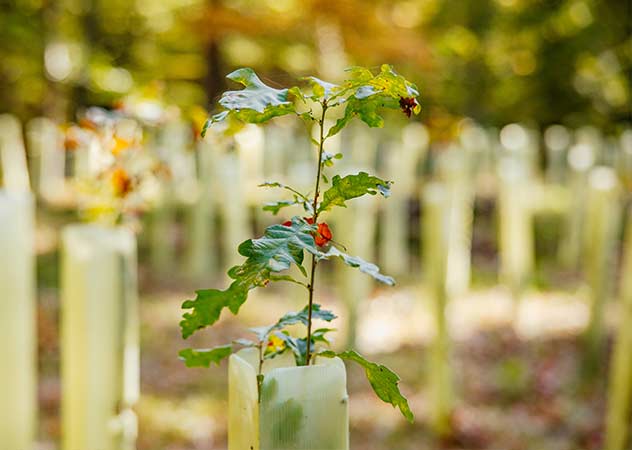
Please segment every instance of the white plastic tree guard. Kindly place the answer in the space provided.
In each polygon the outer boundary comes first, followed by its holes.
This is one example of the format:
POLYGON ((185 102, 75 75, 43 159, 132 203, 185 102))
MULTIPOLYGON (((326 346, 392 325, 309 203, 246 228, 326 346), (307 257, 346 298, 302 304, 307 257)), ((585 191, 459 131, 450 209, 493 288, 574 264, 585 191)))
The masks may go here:
POLYGON ((34 202, 31 193, 0 190, 0 354, 3 361, 0 365, 0 448, 8 450, 32 450, 35 436, 37 408, 36 393, 36 322, 35 299, 34 202))
MULTIPOLYGON (((379 199, 372 196, 366 196, 352 200, 344 211, 339 210, 332 212, 334 240, 343 242, 350 252, 366 260, 370 261, 374 259, 377 222, 377 210, 379 199)), ((335 264, 336 278, 336 284, 339 297, 347 307, 346 338, 348 347, 354 347, 356 342, 359 313, 362 303, 368 300, 374 287, 374 281, 359 270, 350 270, 345 264, 335 264)))
POLYGON ((428 387, 431 407, 430 414, 430 426, 437 435, 444 435, 450 432, 450 419, 454 400, 452 384, 453 380, 450 362, 450 341, 446 313, 446 309, 449 299, 449 290, 447 286, 447 279, 450 233, 451 210, 451 198, 449 190, 441 183, 433 182, 427 184, 422 192, 423 204, 422 233, 424 271, 427 284, 431 293, 431 301, 430 308, 432 312, 436 333, 431 345, 429 355, 429 365, 432 369, 428 373, 428 387))
POLYGON ((570 189, 573 194, 570 198, 570 206, 568 210, 564 232, 560 247, 560 259, 563 264, 570 268, 574 269, 578 268, 582 251, 582 237, 584 230, 584 224, 586 205, 585 199, 588 191, 588 174, 595 162, 595 150, 587 144, 576 144, 569 149, 567 156, 567 160, 569 171, 569 181, 570 189))
POLYGON ((256 349, 245 349, 229 357, 229 450, 349 450, 348 397, 346 389, 346 372, 344 364, 340 359, 317 358, 315 365, 296 367, 293 358, 287 354, 265 362, 262 371, 264 375, 260 397, 257 386, 258 353, 256 349))
POLYGON ((62 399, 61 403, 62 423, 62 450, 134 450, 137 431, 136 417, 132 409, 139 396, 139 332, 136 269, 136 243, 134 235, 128 229, 103 227, 98 225, 68 225, 63 231, 61 294, 61 341, 62 399))
POLYGON ((598 362, 598 356, 606 334, 604 323, 605 306, 612 294, 612 273, 615 267, 616 249, 620 227, 621 207, 621 192, 619 183, 615 170, 604 166, 598 166, 591 170, 588 181, 589 188, 587 200, 585 223, 584 248, 584 273, 590 289, 590 301, 591 309, 590 320, 586 331, 588 368, 593 370, 598 362))
POLYGON ((240 243, 252 236, 250 228, 249 211, 246 202, 246 194, 244 190, 245 181, 242 177, 241 162, 238 154, 234 152, 225 152, 219 159, 219 170, 221 193, 221 207, 223 245, 222 252, 224 259, 223 265, 228 268, 241 263, 242 256, 234 251, 240 243))
POLYGON ((471 253, 475 190, 469 150, 453 146, 442 152, 438 162, 440 178, 446 190, 447 200, 446 207, 449 207, 449 214, 447 224, 449 236, 447 246, 445 283, 448 295, 452 298, 463 294, 469 290, 471 275, 471 253))
POLYGON ((383 204, 382 229, 380 243, 380 261, 385 273, 395 276, 410 273, 409 230, 408 201, 414 195, 416 184, 420 181, 417 172, 418 162, 423 159, 427 150, 428 133, 423 125, 415 123, 408 125, 402 130, 401 141, 392 142, 386 150, 385 161, 387 180, 398 180, 393 187, 391 197, 383 204))
POLYGON ((189 207, 187 213, 187 236, 185 257, 187 273, 192 280, 203 280, 213 275, 217 267, 217 252, 214 246, 213 239, 216 233, 215 226, 215 204, 214 161, 213 148, 208 141, 201 140, 198 144, 197 163, 198 181, 195 200, 189 207))
POLYGON ((31 120, 27 125, 27 137, 29 156, 31 163, 31 173, 35 179, 33 183, 35 191, 47 202, 55 202, 64 197, 65 191, 65 152, 63 146, 63 138, 55 123, 49 119, 41 117, 31 120))
POLYGON ((20 191, 28 191, 30 188, 29 176, 21 125, 18 119, 11 115, 3 113, 0 117, 0 164, 2 168, 2 181, 5 188, 20 191))
POLYGON ((499 250, 501 263, 500 272, 500 278, 510 289, 514 299, 519 299, 533 271, 534 263, 534 240, 532 202, 531 198, 532 186, 529 173, 519 159, 506 159, 501 162, 498 175, 500 181, 498 203, 499 250))
POLYGON ((608 394, 608 411, 606 417, 606 429, 605 450, 624 450, 630 438, 630 428, 629 423, 632 404, 632 328, 630 324, 632 320, 632 278, 628 275, 632 273, 632 211, 628 216, 623 261, 620 292, 620 310, 618 328, 611 358, 611 365, 608 394))

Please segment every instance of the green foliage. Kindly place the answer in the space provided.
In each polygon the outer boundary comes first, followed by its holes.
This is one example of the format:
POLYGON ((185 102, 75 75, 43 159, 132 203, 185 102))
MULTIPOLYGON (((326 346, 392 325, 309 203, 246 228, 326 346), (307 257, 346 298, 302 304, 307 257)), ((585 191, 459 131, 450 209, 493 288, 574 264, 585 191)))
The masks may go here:
POLYGON ((315 330, 314 330, 310 337, 297 338, 292 336, 286 331, 280 332, 276 332, 275 336, 281 339, 287 347, 294 355, 297 366, 307 365, 307 343, 308 339, 311 339, 311 349, 314 349, 318 342, 328 345, 329 341, 326 336, 328 332, 335 331, 335 329, 328 328, 320 328, 315 330))
POLYGON ((337 257, 350 267, 359 269, 362 272, 371 276, 378 281, 384 284, 391 286, 395 286, 395 281, 392 277, 381 274, 377 265, 368 262, 359 257, 347 255, 334 246, 331 246, 327 252, 321 254, 321 259, 328 259, 333 257, 337 257))
MULTIPOLYGON (((289 281, 305 286, 309 294, 308 305, 300 311, 285 314, 273 325, 250 329, 257 337, 257 342, 241 339, 237 344, 258 348, 260 368, 265 359, 272 358, 288 350, 292 352, 298 366, 309 365, 318 345, 329 345, 327 334, 335 330, 331 328, 312 329, 312 320, 332 321, 336 316, 313 302, 315 268, 321 261, 336 258, 387 285, 394 285, 394 279, 381 273, 376 265, 342 252, 333 239, 333 234, 326 222, 318 222, 319 216, 337 206, 346 208, 346 201, 366 195, 389 196, 391 183, 364 172, 344 176, 334 175, 320 202, 320 179, 328 180, 322 169, 333 165, 343 154, 326 152, 324 145, 327 138, 339 132, 356 116, 372 127, 383 126, 383 119, 378 112, 383 108, 400 109, 408 116, 419 111, 417 88, 398 74, 388 65, 383 65, 377 76, 367 69, 356 67, 349 70, 349 79, 339 86, 313 77, 305 78, 312 93, 306 94, 298 87, 275 89, 264 84, 251 69, 239 69, 227 77, 244 85, 244 90, 224 92, 219 103, 225 110, 208 119, 205 129, 212 123, 231 120, 249 123, 262 123, 279 116, 292 113, 310 124, 316 122, 319 128, 319 140, 309 139, 318 148, 317 171, 312 198, 291 187, 278 182, 265 182, 260 187, 279 188, 292 192, 292 199, 283 199, 265 204, 262 209, 275 215, 287 207, 301 205, 310 217, 294 216, 290 221, 268 227, 261 238, 247 240, 239 246, 238 252, 247 258, 243 264, 230 269, 227 274, 235 281, 225 290, 213 289, 198 291, 196 299, 185 301, 182 308, 192 310, 184 314, 180 323, 184 339, 199 329, 216 323, 225 307, 236 315, 252 288, 267 286, 272 281, 289 281), (325 135, 326 114, 330 108, 345 107, 343 115, 325 135), (286 328, 298 324, 306 325, 308 331, 305 337, 294 337, 286 328), (308 281, 297 280, 283 271, 296 267, 308 281), (309 277, 303 263, 305 252, 312 256, 312 270, 309 277), (307 111, 299 111, 291 101, 292 97, 303 103, 307 111), (310 106, 319 103, 320 113, 317 119, 310 106)), ((342 358, 352 360, 362 365, 375 392, 383 400, 396 406, 408 420, 414 419, 407 402, 398 389, 399 377, 384 366, 369 362, 353 351, 337 354, 342 358)), ((207 366, 230 354, 230 345, 217 350, 185 350, 180 354, 190 366, 207 366)), ((260 369, 257 375, 259 398, 266 397, 265 377, 260 369)), ((333 351, 320 352, 325 357, 337 356, 333 351)), ((226 127, 227 131, 234 128, 230 123, 226 127)))
POLYGON ((284 189, 290 191, 293 195, 293 200, 281 200, 274 202, 270 202, 263 206, 263 211, 268 211, 275 215, 282 209, 288 207, 296 205, 301 205, 308 214, 313 214, 313 208, 310 199, 305 195, 290 186, 277 182, 264 182, 258 187, 276 188, 284 189))
POLYGON ((353 350, 349 350, 340 353, 336 353, 332 351, 325 351, 318 354, 320 356, 332 358, 337 356, 345 360, 356 362, 364 368, 368 380, 377 396, 383 401, 391 404, 395 407, 398 407, 406 419, 411 422, 414 420, 414 416, 409 407, 407 399, 401 393, 398 386, 400 379, 397 375, 385 366, 368 361, 362 356, 353 350))
POLYGON ((236 91, 228 91, 223 94, 218 103, 227 110, 213 116, 205 123, 202 133, 203 137, 211 123, 222 121, 231 115, 244 122, 251 123, 264 123, 272 118, 295 112, 293 104, 288 98, 289 94, 288 89, 276 89, 264 84, 251 68, 241 68, 229 74, 227 78, 243 85, 244 89, 236 91))
MULTIPOLYGON (((301 323, 307 327, 308 322, 309 310, 309 304, 300 311, 287 313, 283 316, 274 324, 267 327, 259 327, 250 329, 257 335, 258 341, 265 342, 272 331, 281 330, 289 326, 301 323)), ((312 319, 317 319, 329 322, 337 318, 330 310, 322 310, 320 304, 312 304, 312 319)))
POLYGON ((322 201, 318 209, 319 212, 327 211, 336 206, 346 207, 345 201, 368 194, 373 195, 379 193, 385 197, 390 196, 390 188, 391 182, 383 180, 375 176, 371 176, 364 171, 354 175, 348 175, 342 178, 338 175, 333 177, 331 187, 324 193, 322 201))
POLYGON ((415 98, 419 95, 417 88, 403 77, 395 72, 390 65, 382 65, 380 72, 376 75, 366 68, 356 67, 349 69, 352 78, 334 89, 330 99, 331 104, 346 104, 344 115, 328 130, 327 137, 333 136, 339 132, 356 116, 370 127, 382 127, 384 123, 383 119, 378 112, 380 108, 395 109, 403 108, 401 104, 401 99, 412 99, 412 104, 410 112, 419 113, 420 107, 415 98))
POLYGON ((267 203, 261 208, 265 211, 271 212, 273 215, 277 215, 280 211, 280 210, 284 208, 302 204, 305 203, 296 197, 292 200, 281 200, 273 202, 267 203))
POLYGON ((266 286, 270 281, 274 281, 273 273, 289 269, 291 265, 296 265, 305 276, 306 271, 302 264, 304 256, 304 250, 314 253, 320 253, 315 245, 312 234, 314 227, 308 224, 302 219, 295 217, 289 226, 277 224, 266 228, 263 238, 246 240, 238 248, 239 253, 248 258, 243 264, 230 269, 228 275, 234 280, 228 289, 224 290, 213 289, 199 290, 195 299, 184 301, 182 309, 189 309, 193 311, 184 314, 183 319, 180 323, 183 337, 187 338, 197 330, 213 324, 218 320, 223 309, 228 308, 233 314, 237 314, 241 306, 247 299, 248 291, 256 287, 266 286))
POLYGON ((225 346, 220 346, 210 349, 185 349, 179 352, 180 359, 184 361, 187 367, 210 367, 211 363, 219 364, 223 359, 228 357, 232 352, 232 345, 223 345, 225 346))

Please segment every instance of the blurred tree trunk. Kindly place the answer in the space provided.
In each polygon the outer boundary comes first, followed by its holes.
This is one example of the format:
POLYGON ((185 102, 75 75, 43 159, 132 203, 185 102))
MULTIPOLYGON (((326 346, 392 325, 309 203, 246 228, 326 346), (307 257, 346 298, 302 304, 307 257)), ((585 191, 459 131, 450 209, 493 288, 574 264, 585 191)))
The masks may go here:
MULTIPOLYGON (((219 38, 216 34, 207 41, 205 55, 206 53, 206 68, 207 66, 206 76, 204 82, 204 86, 208 102, 212 105, 216 97, 223 91, 224 83, 224 78, 219 43, 219 38)), ((217 0, 208 0, 209 10, 213 10, 217 5, 217 0)))

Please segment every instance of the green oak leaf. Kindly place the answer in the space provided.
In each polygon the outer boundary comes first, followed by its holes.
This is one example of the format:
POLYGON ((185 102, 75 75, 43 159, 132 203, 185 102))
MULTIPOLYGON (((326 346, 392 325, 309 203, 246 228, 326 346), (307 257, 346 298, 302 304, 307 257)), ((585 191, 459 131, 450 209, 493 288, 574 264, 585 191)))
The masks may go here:
POLYGON ((233 340, 233 343, 240 345, 244 347, 253 347, 257 346, 257 343, 251 340, 242 338, 241 338, 233 340))
POLYGON ((183 318, 180 323, 182 335, 185 339, 197 330, 213 324, 218 320, 223 309, 228 308, 233 314, 237 314, 242 304, 246 301, 249 291, 254 288, 266 286, 274 277, 275 273, 289 269, 291 265, 296 265, 305 276, 306 271, 302 264, 304 256, 304 250, 314 254, 319 254, 312 235, 315 227, 309 224, 300 217, 294 217, 289 225, 276 224, 267 228, 261 238, 244 241, 238 248, 239 253, 247 258, 243 264, 232 268, 228 271, 228 275, 234 280, 226 290, 212 289, 196 291, 197 298, 183 302, 182 308, 193 310, 183 314, 183 318))
POLYGON ((365 172, 361 172, 357 174, 348 175, 342 178, 338 175, 334 176, 332 180, 331 187, 324 193, 322 201, 318 209, 319 213, 325 211, 329 210, 334 206, 339 206, 346 207, 345 201, 362 196, 366 194, 374 195, 379 193, 385 197, 390 196, 390 186, 392 182, 383 180, 375 176, 371 176, 365 172))
POLYGON ((336 257, 340 259, 347 265, 354 268, 358 268, 362 272, 368 274, 378 281, 390 286, 395 286, 395 281, 392 277, 381 274, 378 266, 372 263, 366 261, 359 257, 347 255, 334 246, 332 245, 326 252, 322 252, 316 256, 320 259, 329 259, 333 257, 336 257))
MULTIPOLYGON (((307 359, 307 337, 299 338, 293 337, 286 331, 276 331, 275 335, 283 341, 287 347, 294 355, 297 366, 302 366, 306 365, 307 359)), ((325 335, 331 331, 335 331, 334 329, 326 328, 316 329, 312 334, 310 348, 314 351, 317 342, 321 342, 329 346, 329 342, 325 335)))
POLYGON ((275 188, 279 188, 287 190, 293 193, 293 200, 282 200, 265 204, 262 209, 270 212, 274 215, 278 214, 279 211, 284 208, 296 205, 301 205, 306 212, 310 215, 313 215, 313 206, 311 200, 304 194, 293 188, 292 187, 279 182, 271 182, 267 181, 259 185, 259 187, 275 188))
POLYGON ((377 396, 382 400, 399 408, 402 414, 409 422, 413 423, 414 417, 407 400, 401 393, 398 386, 400 379, 398 375, 385 366, 368 361, 362 356, 353 350, 349 350, 341 353, 337 353, 332 351, 324 351, 319 353, 319 356, 331 358, 338 356, 342 359, 352 361, 357 363, 363 367, 368 380, 377 396))
POLYGON ((416 97, 420 94, 415 86, 393 70, 391 65, 382 65, 379 73, 375 76, 368 69, 357 67, 348 69, 351 77, 335 90, 331 96, 332 104, 346 104, 343 116, 328 130, 327 137, 331 137, 341 131, 353 118, 357 117, 371 127, 382 127, 384 122, 378 111, 380 108, 395 109, 403 109, 408 116, 413 111, 416 115, 420 109, 416 97), (408 99, 412 102, 411 109, 406 111, 400 102, 404 99, 408 99))
POLYGON ((185 349, 179 352, 180 359, 184 361, 187 367, 210 367, 211 363, 218 364, 232 353, 232 347, 229 343, 229 345, 220 346, 209 349, 185 349))
POLYGON ((303 78, 311 85, 313 95, 310 97, 314 100, 319 101, 327 100, 340 86, 322 80, 318 78, 313 76, 303 78))
POLYGON ((214 115, 208 120, 203 129, 203 135, 211 124, 222 121, 231 116, 247 123, 263 123, 273 118, 295 112, 294 104, 289 99, 289 89, 276 89, 264 84, 251 68, 240 68, 229 74, 227 78, 243 85, 245 89, 224 92, 218 103, 227 110, 214 115))
MULTIPOLYGON (((294 324, 301 323, 306 326, 308 325, 309 308, 306 305, 301 311, 287 313, 273 326, 277 329, 281 329, 294 324)), ((332 312, 328 310, 323 310, 319 304, 312 304, 312 320, 322 320, 330 322, 338 317, 332 312)))
POLYGON ((289 335, 289 333, 285 331, 283 332, 278 331, 274 334, 283 341, 288 349, 294 354, 295 360, 297 366, 302 366, 306 365, 307 357, 307 338, 297 338, 289 335))
MULTIPOLYGON (((250 331, 254 332, 259 340, 263 341, 267 340, 267 336, 273 331, 282 329, 291 325, 301 323, 306 326, 308 325, 308 316, 309 314, 308 305, 300 311, 287 313, 278 320, 275 324, 265 327, 250 328, 250 331)), ((330 322, 338 317, 329 310, 323 310, 319 304, 312 304, 312 320, 321 320, 330 322)))
POLYGON ((262 208, 263 211, 267 211, 272 213, 273 215, 277 215, 281 209, 305 203, 304 201, 296 198, 292 200, 281 200, 273 202, 266 203, 262 208))
POLYGON ((213 324, 218 320, 222 311, 225 307, 229 308, 233 314, 237 314, 241 305, 244 303, 247 298, 248 290, 243 288, 241 284, 233 282, 228 289, 224 290, 214 289, 196 290, 196 299, 190 300, 186 300, 182 305, 182 309, 191 309, 192 312, 183 313, 183 318, 180 323, 182 336, 186 339, 196 331, 200 329, 213 324))
POLYGON ((320 328, 313 331, 312 336, 313 342, 322 342, 328 345, 330 344, 329 338, 328 340, 326 336, 326 334, 332 332, 337 331, 336 329, 332 328, 320 328))

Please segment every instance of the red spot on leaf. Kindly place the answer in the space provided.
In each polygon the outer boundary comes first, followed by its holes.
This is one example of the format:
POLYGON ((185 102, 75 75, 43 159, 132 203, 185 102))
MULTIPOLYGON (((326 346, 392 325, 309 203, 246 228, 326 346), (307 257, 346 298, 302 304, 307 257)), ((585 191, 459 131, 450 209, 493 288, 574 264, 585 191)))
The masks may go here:
MULTIPOLYGON (((326 222, 322 222, 318 224, 317 230, 314 235, 314 239, 317 246, 325 246, 330 242, 333 237, 331 230, 326 222)), ((314 222, 313 218, 307 217, 303 219, 309 224, 313 224, 314 222)), ((291 226, 292 222, 289 220, 282 223, 282 225, 287 226, 291 226)))

